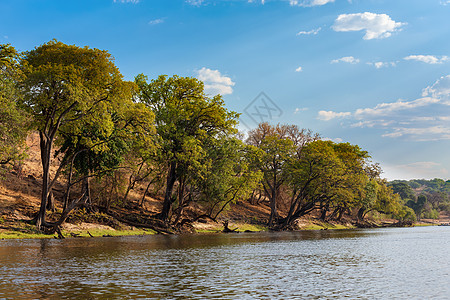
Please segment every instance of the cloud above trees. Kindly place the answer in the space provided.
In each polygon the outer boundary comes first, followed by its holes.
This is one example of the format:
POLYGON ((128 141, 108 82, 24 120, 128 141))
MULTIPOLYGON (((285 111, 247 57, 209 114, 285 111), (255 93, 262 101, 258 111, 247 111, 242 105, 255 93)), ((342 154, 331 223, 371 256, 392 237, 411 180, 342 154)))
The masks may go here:
POLYGON ((319 111, 317 118, 323 121, 329 121, 337 119, 345 119, 348 121, 342 125, 352 128, 371 128, 383 130, 382 137, 395 138, 401 138, 418 141, 450 140, 450 74, 440 78, 433 84, 423 89, 421 97, 410 101, 400 100, 393 102, 386 102, 380 103, 373 107, 363 108, 359 108, 352 112, 319 111))
POLYGON ((204 67, 197 71, 198 74, 197 78, 204 82, 204 86, 206 93, 213 95, 219 94, 224 95, 230 94, 234 91, 232 87, 236 84, 230 79, 232 78, 222 75, 219 70, 214 70, 204 67))
POLYGON ((410 60, 417 61, 429 64, 440 64, 444 62, 449 61, 449 57, 445 56, 437 57, 438 56, 428 55, 411 55, 404 57, 404 60, 410 60))
POLYGON ((330 3, 334 2, 336 0, 290 0, 289 2, 291 6, 311 7, 314 6, 321 6, 330 3))
POLYGON ((364 39, 366 40, 386 38, 391 36, 393 32, 398 31, 406 23, 396 22, 387 14, 378 14, 367 12, 362 13, 348 14, 342 14, 338 16, 334 23, 332 27, 333 30, 338 32, 365 31, 364 39))

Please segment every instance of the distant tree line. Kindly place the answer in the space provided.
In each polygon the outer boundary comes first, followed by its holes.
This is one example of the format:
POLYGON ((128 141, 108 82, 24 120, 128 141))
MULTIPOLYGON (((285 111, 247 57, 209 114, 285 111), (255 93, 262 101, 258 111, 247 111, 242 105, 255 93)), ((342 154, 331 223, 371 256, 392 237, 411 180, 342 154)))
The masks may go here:
POLYGON ((438 219, 442 212, 450 214, 450 180, 445 181, 442 179, 435 178, 430 180, 420 179, 408 180, 410 181, 402 180, 397 180, 389 182, 389 186, 397 193, 400 195, 403 204, 414 210, 417 219, 425 218, 428 219, 438 219))
POLYGON ((137 186, 144 187, 140 205, 144 205, 145 196, 150 193, 162 195, 162 208, 154 217, 171 226, 185 222, 183 211, 194 203, 199 203, 206 212, 204 216, 214 220, 232 203, 241 200, 256 203, 262 199, 269 201, 271 213, 267 224, 274 229, 286 229, 292 227, 296 220, 314 211, 319 211, 321 220, 339 220, 346 214, 354 213, 361 223, 371 211, 387 214, 400 220, 413 219, 416 209, 404 201, 400 190, 393 189, 380 177, 381 171, 378 165, 372 162, 368 153, 356 145, 322 140, 318 134, 294 125, 273 125, 263 122, 244 137, 237 129, 239 114, 227 109, 220 95, 211 97, 205 93, 203 82, 195 78, 163 75, 150 80, 140 73, 133 82, 124 80, 108 51, 70 45, 54 40, 20 54, 10 45, 0 45, 0 73, 1 79, 0 102, 0 163, 5 165, 23 158, 25 138, 30 129, 38 132, 42 167, 42 188, 40 209, 33 221, 39 229, 54 233, 75 208, 98 206, 108 210, 113 206, 129 207, 129 195, 137 186), (57 220, 46 220, 47 211, 55 208, 53 191, 58 180, 66 185, 61 200, 62 210, 57 220), (58 160, 58 170, 50 175, 50 166, 54 160, 58 160))

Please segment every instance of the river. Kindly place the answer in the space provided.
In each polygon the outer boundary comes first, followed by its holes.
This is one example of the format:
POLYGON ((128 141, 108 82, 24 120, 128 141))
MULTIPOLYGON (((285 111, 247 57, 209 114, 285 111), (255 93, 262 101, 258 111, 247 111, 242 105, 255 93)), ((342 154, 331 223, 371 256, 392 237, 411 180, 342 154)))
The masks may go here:
POLYGON ((169 236, 115 237, 105 238, 77 238, 62 240, 0 240, 0 299, 60 298, 98 299, 314 299, 450 299, 450 227, 416 227, 383 229, 310 231, 273 233, 205 234, 169 236))

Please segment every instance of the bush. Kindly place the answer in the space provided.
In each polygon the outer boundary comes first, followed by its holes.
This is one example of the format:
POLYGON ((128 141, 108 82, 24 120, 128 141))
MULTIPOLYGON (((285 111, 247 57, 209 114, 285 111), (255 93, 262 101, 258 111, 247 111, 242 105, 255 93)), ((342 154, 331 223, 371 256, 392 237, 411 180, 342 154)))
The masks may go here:
POLYGON ((400 221, 405 222, 403 221, 408 221, 415 222, 417 218, 416 219, 416 215, 413 209, 407 206, 401 206, 396 215, 395 218, 400 221))
POLYGON ((439 211, 435 210, 437 209, 432 209, 428 211, 427 211, 422 214, 422 218, 429 219, 439 219, 439 211))

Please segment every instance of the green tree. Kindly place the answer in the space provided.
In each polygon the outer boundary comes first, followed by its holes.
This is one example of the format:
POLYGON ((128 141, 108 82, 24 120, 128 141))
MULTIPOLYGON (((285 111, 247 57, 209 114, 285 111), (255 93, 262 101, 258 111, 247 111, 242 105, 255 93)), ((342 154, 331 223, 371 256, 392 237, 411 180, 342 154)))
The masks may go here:
POLYGON ((367 152, 362 150, 358 146, 345 143, 334 143, 330 141, 326 141, 316 140, 305 145, 301 151, 301 155, 291 162, 289 166, 289 185, 291 189, 291 195, 290 206, 288 214, 283 221, 283 226, 289 226, 294 221, 300 217, 318 208, 322 209, 322 215, 330 208, 335 206, 335 213, 339 214, 348 208, 353 207, 357 204, 357 200, 362 194, 367 182, 366 167, 368 156, 367 152))
POLYGON ((24 154, 24 143, 27 133, 27 116, 25 112, 17 106, 22 96, 17 88, 17 83, 21 75, 21 71, 19 65, 20 54, 10 44, 0 44, 0 137, 0 166, 22 158, 24 154))
POLYGON ((409 200, 415 201, 416 197, 414 192, 413 189, 405 182, 401 181, 399 182, 393 182, 389 184, 395 193, 399 194, 404 203, 405 203, 409 200))
POLYGON ((198 172, 194 182, 199 191, 200 196, 200 200, 208 210, 209 217, 214 220, 227 208, 230 203, 234 203, 238 200, 247 198, 256 187, 261 179, 261 173, 258 171, 253 171, 250 167, 251 162, 252 146, 246 145, 238 138, 232 136, 230 137, 225 137, 212 141, 207 150, 207 154, 202 162, 204 168, 203 172, 198 172))
POLYGON ((163 206, 160 216, 163 221, 169 221, 172 205, 180 196, 173 196, 174 186, 177 181, 181 187, 185 186, 192 170, 198 170, 198 166, 205 154, 207 143, 212 137, 216 138, 235 133, 238 114, 226 109, 222 97, 218 95, 211 98, 204 93, 204 86, 202 82, 194 78, 174 76, 173 77, 161 76, 146 83, 146 76, 140 75, 136 77, 136 82, 140 88, 140 99, 155 113, 155 122, 157 134, 160 141, 160 156, 157 162, 167 170, 166 183, 163 206))
MULTIPOLYGON (((64 202, 64 214, 68 214, 73 207, 82 201, 91 203, 89 183, 91 177, 101 177, 105 175, 110 175, 121 166, 126 156, 129 160, 136 156, 142 157, 142 152, 154 150, 152 138, 154 134, 153 113, 141 103, 132 103, 132 94, 134 85, 130 84, 129 94, 124 96, 121 101, 109 108, 107 112, 101 112, 103 116, 98 116, 96 111, 81 120, 82 126, 68 128, 69 131, 62 131, 59 142, 63 143, 58 152, 64 154, 62 164, 66 166, 68 176, 64 202), (71 186, 83 182, 82 197, 68 205, 71 186), (105 130, 103 124, 112 122, 111 130, 105 130)), ((110 203, 106 203, 107 210, 110 203)))
MULTIPOLYGON (((52 158, 51 154, 55 139, 59 137, 61 131, 69 128, 73 132, 78 131, 82 133, 83 124, 82 119, 95 113, 99 117, 104 116, 100 111, 107 112, 110 106, 122 99, 124 89, 128 84, 122 80, 122 76, 109 53, 101 50, 64 44, 55 40, 51 41, 25 53, 21 61, 25 76, 21 84, 21 90, 24 95, 23 103, 33 118, 34 128, 39 132, 41 157, 43 176, 40 210, 35 220, 38 228, 48 225, 45 219, 45 215, 49 194, 60 172, 51 181, 49 169, 52 158)), ((113 125, 109 120, 102 123, 104 132, 112 131, 113 125)))
POLYGON ((288 126, 279 124, 275 126, 265 123, 260 123, 258 127, 248 133, 247 143, 259 149, 256 154, 254 164, 256 169, 262 172, 263 176, 262 183, 263 188, 266 194, 269 198, 271 212, 269 218, 268 225, 272 226, 279 217, 277 206, 279 200, 280 188, 285 182, 287 178, 286 168, 290 160, 294 157, 296 150, 294 143, 288 136, 288 126))

